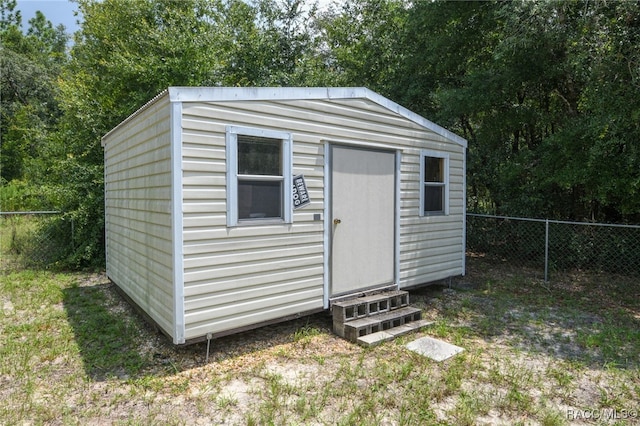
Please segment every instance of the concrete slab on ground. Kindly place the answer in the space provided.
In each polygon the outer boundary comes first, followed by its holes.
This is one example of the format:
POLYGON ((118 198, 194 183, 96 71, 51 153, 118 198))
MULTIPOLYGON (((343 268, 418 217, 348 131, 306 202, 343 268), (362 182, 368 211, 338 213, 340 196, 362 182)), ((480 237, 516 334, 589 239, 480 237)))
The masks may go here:
POLYGON ((447 359, 463 351, 465 349, 431 337, 422 337, 407 344, 406 347, 410 350, 439 362, 447 359))

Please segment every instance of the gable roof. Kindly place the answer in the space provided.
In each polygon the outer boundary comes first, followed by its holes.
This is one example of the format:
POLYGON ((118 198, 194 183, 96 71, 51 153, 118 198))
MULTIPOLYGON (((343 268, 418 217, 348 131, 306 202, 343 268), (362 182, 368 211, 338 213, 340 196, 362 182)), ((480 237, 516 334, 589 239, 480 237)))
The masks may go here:
POLYGON ((468 143, 465 139, 377 93, 364 87, 170 87, 155 97, 102 138, 103 144, 108 135, 159 99, 168 94, 170 102, 202 102, 225 101, 276 100, 320 100, 343 99, 366 99, 411 121, 429 130, 466 148, 468 143))

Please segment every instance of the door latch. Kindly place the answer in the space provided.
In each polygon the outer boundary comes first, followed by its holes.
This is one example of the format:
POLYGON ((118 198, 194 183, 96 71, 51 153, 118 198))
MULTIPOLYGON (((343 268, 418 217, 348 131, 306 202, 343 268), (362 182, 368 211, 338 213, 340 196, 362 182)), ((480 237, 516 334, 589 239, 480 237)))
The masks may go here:
POLYGON ((341 220, 336 218, 336 219, 333 220, 334 225, 340 224, 341 222, 341 220))

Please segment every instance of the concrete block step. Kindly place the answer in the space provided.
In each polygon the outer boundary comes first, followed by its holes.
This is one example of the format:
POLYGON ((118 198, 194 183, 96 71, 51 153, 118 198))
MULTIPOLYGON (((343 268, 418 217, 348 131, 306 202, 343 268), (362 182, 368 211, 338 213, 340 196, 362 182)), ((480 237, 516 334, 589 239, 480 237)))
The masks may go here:
POLYGON ((334 320, 333 324, 335 333, 349 341, 356 342, 358 338, 370 334, 381 331, 386 331, 413 321, 417 321, 421 319, 421 310, 413 307, 406 306, 392 311, 344 322, 334 320))
POLYGON ((405 324, 401 326, 392 328, 384 331, 380 331, 357 338, 357 343, 365 347, 374 346, 393 339, 397 337, 419 329, 425 327, 433 325, 434 321, 422 319, 421 320, 413 321, 405 324))
POLYGON ((372 295, 336 302, 332 304, 332 313, 334 322, 346 322, 355 320, 405 307, 409 305, 409 293, 406 291, 389 291, 372 295))

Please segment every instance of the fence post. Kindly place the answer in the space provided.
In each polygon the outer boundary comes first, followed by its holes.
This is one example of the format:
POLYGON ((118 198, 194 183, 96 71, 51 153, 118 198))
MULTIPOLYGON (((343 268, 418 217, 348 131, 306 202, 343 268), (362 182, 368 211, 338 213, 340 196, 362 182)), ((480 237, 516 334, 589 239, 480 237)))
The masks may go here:
POLYGON ((71 245, 73 250, 75 250, 75 226, 74 219, 75 218, 71 217, 71 245))
POLYGON ((549 252, 549 221, 547 218, 545 221, 545 264, 544 281, 546 285, 548 282, 548 274, 549 252))

